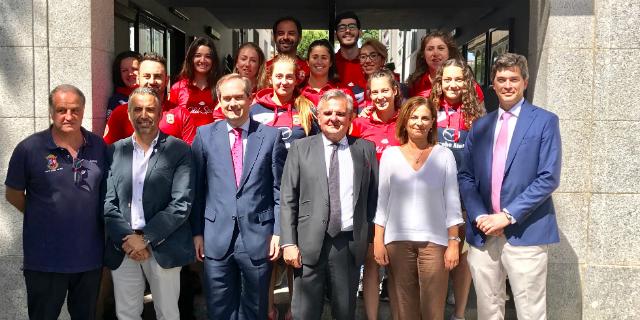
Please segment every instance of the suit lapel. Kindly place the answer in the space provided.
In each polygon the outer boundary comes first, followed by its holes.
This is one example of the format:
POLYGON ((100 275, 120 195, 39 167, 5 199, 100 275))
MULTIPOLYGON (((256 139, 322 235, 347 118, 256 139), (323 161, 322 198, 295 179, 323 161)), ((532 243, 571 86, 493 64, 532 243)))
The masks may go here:
POLYGON ((532 125, 535 115, 533 112, 533 107, 531 106, 525 101, 522 105, 518 119, 513 133, 508 152, 507 159, 505 165, 505 175, 508 170, 521 144, 526 133, 532 125))
POLYGON ((241 179, 238 188, 238 192, 246 182, 246 181, 254 165, 261 148, 264 136, 260 129, 258 130, 259 123, 250 119, 249 129, 247 133, 247 141, 245 153, 243 163, 243 171, 241 179))
POLYGON ((486 169, 487 176, 483 178, 488 179, 487 181, 491 181, 491 177, 493 157, 494 135, 497 123, 498 115, 497 109, 491 116, 492 117, 489 123, 489 127, 487 129, 488 134, 484 134, 483 137, 482 145, 478 146, 478 150, 488 150, 488 156, 483 157, 484 161, 484 166, 486 169))
POLYGON ((310 155, 309 159, 319 162, 311 167, 317 168, 316 172, 317 172, 319 176, 316 182, 310 182, 313 183, 319 183, 318 189, 321 190, 322 195, 327 205, 329 202, 328 189, 327 166, 325 159, 324 148, 324 143, 322 137, 322 132, 313 137, 314 141, 311 143, 311 147, 309 151, 310 155))
POLYGON ((361 187, 361 183, 364 172, 363 173, 364 165, 364 156, 362 148, 356 143, 357 139, 348 136, 348 142, 352 159, 353 165, 353 202, 353 206, 355 207, 359 194, 361 187))
POLYGON ((226 180, 235 182, 235 178, 233 166, 233 160, 231 156, 231 149, 229 137, 229 133, 227 130, 227 123, 225 121, 219 125, 215 126, 212 132, 211 142, 213 145, 211 157, 212 155, 216 159, 212 159, 217 167, 218 165, 223 166, 216 168, 218 172, 222 172, 222 175, 226 175, 226 180))
MULTIPOLYGON (((122 186, 123 190, 118 191, 122 191, 122 195, 127 195, 128 197, 127 202, 129 206, 128 210, 121 210, 122 213, 125 220, 131 222, 130 209, 132 198, 132 176, 133 154, 133 148, 132 139, 130 136, 125 142, 122 147, 122 154, 121 152, 122 162, 120 162, 126 164, 117 168, 112 168, 112 170, 117 170, 121 172, 122 186)), ((118 163, 119 162, 114 161, 114 163, 118 163)))
POLYGON ((146 184, 148 180, 151 173, 157 164, 160 155, 164 149, 166 140, 167 139, 167 135, 161 132, 159 136, 156 144, 151 151, 152 153, 150 157, 149 161, 145 175, 145 184, 146 184))

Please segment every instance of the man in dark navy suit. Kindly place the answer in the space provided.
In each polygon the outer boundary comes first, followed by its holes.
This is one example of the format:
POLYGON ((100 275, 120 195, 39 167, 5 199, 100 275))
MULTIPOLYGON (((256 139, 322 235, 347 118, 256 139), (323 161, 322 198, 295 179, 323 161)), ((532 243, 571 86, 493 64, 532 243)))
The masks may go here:
POLYGON ((493 86, 500 104, 498 109, 475 122, 467 138, 463 154, 464 162, 459 174, 460 191, 468 214, 466 233, 466 238, 470 245, 468 260, 477 296, 479 319, 504 319, 505 305, 505 282, 508 275, 514 297, 518 319, 546 319, 546 287, 548 252, 548 244, 560 242, 551 194, 559 185, 561 162, 561 145, 558 116, 531 104, 524 99, 524 92, 528 83, 528 71, 526 57, 517 54, 509 53, 499 56, 492 68, 493 86))
POLYGON ((270 262, 279 258, 280 192, 280 181, 286 153, 280 130, 260 124, 249 117, 249 109, 251 102, 251 86, 248 80, 237 74, 229 74, 220 79, 216 87, 220 107, 226 120, 199 127, 192 147, 196 164, 196 201, 194 209, 193 231, 195 235, 196 253, 199 259, 204 259, 205 281, 209 319, 266 319, 268 305, 268 292, 271 270, 270 262))

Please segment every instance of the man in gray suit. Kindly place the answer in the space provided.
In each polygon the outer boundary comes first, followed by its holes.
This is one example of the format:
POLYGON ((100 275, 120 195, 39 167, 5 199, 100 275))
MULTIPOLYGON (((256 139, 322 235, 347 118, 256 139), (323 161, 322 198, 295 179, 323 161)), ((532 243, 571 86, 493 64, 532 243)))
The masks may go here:
POLYGON ((188 218, 193 198, 193 176, 191 151, 187 143, 158 131, 158 125, 162 113, 161 102, 154 90, 149 88, 138 88, 130 95, 128 108, 129 118, 134 129, 133 136, 118 141, 112 145, 112 162, 109 171, 105 204, 105 227, 107 235, 107 243, 105 253, 105 263, 112 271, 117 315, 120 320, 140 318, 143 308, 143 296, 145 288, 145 277, 148 281, 153 297, 157 319, 179 319, 178 302, 180 283, 180 269, 194 260, 195 254, 188 218))
POLYGON ((318 119, 322 134, 295 141, 290 147, 282 178, 281 193, 281 239, 285 261, 294 267, 294 284, 292 310, 295 319, 320 319, 323 309, 326 282, 330 286, 333 318, 340 320, 354 319, 359 270, 364 260, 370 235, 370 223, 375 213, 377 198, 377 174, 378 166, 374 144, 369 141, 346 136, 353 117, 353 99, 339 90, 329 90, 320 99, 318 107, 318 119))

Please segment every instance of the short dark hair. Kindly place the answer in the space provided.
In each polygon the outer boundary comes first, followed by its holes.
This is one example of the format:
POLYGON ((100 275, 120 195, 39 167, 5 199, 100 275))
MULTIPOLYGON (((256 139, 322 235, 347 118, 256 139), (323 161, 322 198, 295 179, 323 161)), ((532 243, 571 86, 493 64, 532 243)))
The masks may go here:
POLYGON ((529 76, 527 59, 522 55, 514 53, 505 53, 498 56, 496 60, 493 64, 491 70, 491 81, 494 80, 497 72, 506 69, 514 67, 518 67, 523 80, 528 80, 529 76))
POLYGON ((339 79, 336 68, 335 57, 334 49, 330 42, 326 39, 319 39, 314 41, 309 45, 307 53, 307 61, 309 60, 311 52, 315 47, 319 46, 323 47, 328 51, 331 65, 328 72, 328 77, 329 81, 338 82, 339 79))
POLYGON ((166 72, 166 65, 167 67, 166 60, 162 55, 152 52, 148 52, 150 53, 145 53, 140 61, 140 64, 145 61, 152 61, 160 63, 164 66, 166 72))
POLYGON ((359 19, 357 15, 352 11, 346 11, 336 15, 335 20, 335 24, 334 26, 336 30, 341 20, 346 19, 354 19, 356 22, 358 29, 361 29, 361 24, 359 19))
POLYGON ((300 22, 295 18, 291 16, 286 16, 280 18, 276 20, 272 27, 273 35, 274 39, 277 33, 277 28, 280 23, 285 21, 289 21, 293 22, 296 26, 298 33, 299 36, 302 37, 302 26, 300 22))
POLYGON ((141 61, 142 57, 140 53, 133 51, 125 51, 120 53, 116 56, 112 65, 112 82, 114 85, 114 87, 121 87, 125 86, 120 73, 120 65, 122 61, 127 58, 133 58, 139 62, 141 61))

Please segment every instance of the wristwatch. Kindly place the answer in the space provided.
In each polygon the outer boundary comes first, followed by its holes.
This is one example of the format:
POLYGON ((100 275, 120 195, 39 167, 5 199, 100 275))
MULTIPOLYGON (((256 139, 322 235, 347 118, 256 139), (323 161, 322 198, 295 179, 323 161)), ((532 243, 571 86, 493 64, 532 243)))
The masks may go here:
POLYGON ((145 235, 143 235, 143 241, 145 245, 145 246, 149 246, 151 242, 150 238, 149 240, 148 237, 145 235))
POLYGON ((511 223, 509 224, 514 224, 516 222, 514 217, 506 210, 506 208, 502 210, 502 214, 503 212, 509 221, 511 223))
POLYGON ((454 240, 458 242, 461 242, 462 241, 460 237, 456 236, 451 236, 447 239, 450 240, 454 240))

